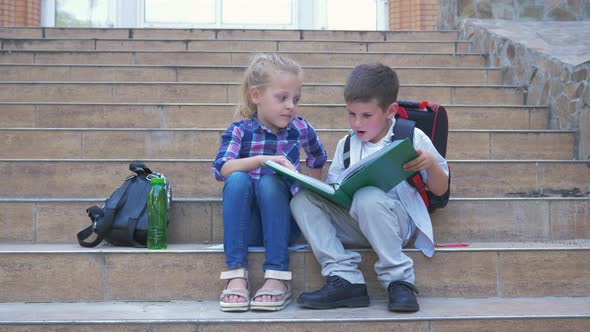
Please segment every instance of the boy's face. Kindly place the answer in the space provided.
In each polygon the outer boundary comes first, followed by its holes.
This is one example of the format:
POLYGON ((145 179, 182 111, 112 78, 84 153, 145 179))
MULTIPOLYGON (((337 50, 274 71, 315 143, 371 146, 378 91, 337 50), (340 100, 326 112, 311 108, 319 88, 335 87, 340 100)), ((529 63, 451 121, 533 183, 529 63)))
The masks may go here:
POLYGON ((349 103, 347 105, 350 127, 361 141, 375 143, 379 142, 387 133, 391 124, 391 119, 395 116, 397 109, 397 102, 390 105, 387 110, 383 110, 374 99, 369 102, 362 102, 360 101, 349 103))
POLYGON ((265 87, 252 89, 250 95, 252 102, 257 105, 258 119, 265 126, 276 132, 281 128, 285 128, 296 114, 298 104, 301 97, 301 91, 302 83, 299 77, 293 73, 283 72, 279 72, 274 74, 270 84, 265 87))

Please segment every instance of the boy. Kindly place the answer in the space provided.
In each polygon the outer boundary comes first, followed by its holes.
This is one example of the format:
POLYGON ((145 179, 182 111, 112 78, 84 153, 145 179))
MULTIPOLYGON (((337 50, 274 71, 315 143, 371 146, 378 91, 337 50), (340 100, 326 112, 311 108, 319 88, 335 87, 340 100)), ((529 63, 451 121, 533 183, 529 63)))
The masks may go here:
MULTIPOLYGON (((431 257, 434 252, 432 225, 427 209, 418 192, 405 181, 388 192, 375 187, 365 187, 355 193, 350 211, 346 210, 310 191, 302 191, 294 197, 291 203, 292 213, 321 266, 323 276, 327 278, 327 284, 317 291, 301 294, 297 302, 304 307, 319 309, 342 307, 361 307, 370 305, 363 275, 357 267, 362 257, 356 252, 345 249, 343 245, 370 246, 376 252, 378 259, 374 267, 379 281, 389 294, 389 311, 415 312, 419 310, 414 283, 413 261, 402 252, 402 248, 412 241, 426 256, 431 257)), ((350 142, 350 165, 377 151, 393 140, 393 127, 398 106, 396 102, 399 88, 399 81, 395 72, 383 64, 363 64, 354 68, 348 77, 344 93, 348 111, 349 123, 353 133, 350 142)), ((448 165, 423 132, 416 128, 414 132, 413 143, 418 155, 415 159, 404 165, 405 170, 420 171, 429 189, 436 195, 443 195, 448 190, 448 165)), ((344 169, 343 156, 344 138, 339 141, 327 179, 327 183, 333 183, 344 169)))

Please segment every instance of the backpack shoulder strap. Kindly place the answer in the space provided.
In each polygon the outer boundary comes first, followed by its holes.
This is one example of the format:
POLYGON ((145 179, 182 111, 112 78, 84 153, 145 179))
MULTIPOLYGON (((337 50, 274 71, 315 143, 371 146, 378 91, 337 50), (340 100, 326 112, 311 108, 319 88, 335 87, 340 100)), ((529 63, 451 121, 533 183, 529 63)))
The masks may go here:
POLYGON ((133 178, 134 177, 130 177, 111 195, 102 209, 96 206, 92 206, 86 210, 90 219, 92 224, 78 233, 77 238, 80 245, 84 247, 94 247, 100 244, 112 226, 117 209, 120 208, 125 201, 128 187, 133 178), (89 242, 84 241, 91 236, 95 230, 97 234, 97 238, 93 241, 89 242))
MULTIPOLYGON (((402 118, 398 118, 396 121, 393 132, 394 136, 393 140, 399 140, 403 139, 408 138, 413 142, 415 123, 414 121, 402 118)), ((429 201, 426 190, 426 186, 420 173, 416 172, 413 176, 408 177, 406 180, 409 184, 417 190, 425 204, 428 209, 429 205, 429 201)))
POLYGON ((135 232, 140 219, 144 217, 147 218, 147 201, 151 187, 151 181, 144 176, 136 176, 136 184, 128 190, 127 202, 124 209, 121 212, 128 216, 127 225, 126 240, 134 246, 137 247, 146 247, 135 240, 135 232))
POLYGON ((346 169, 349 167, 350 163, 350 146, 351 134, 349 134, 346 136, 343 153, 343 158, 344 168, 346 169))
MULTIPOLYGON (((413 134, 415 126, 415 122, 414 121, 402 118, 397 118, 394 126, 393 133, 393 140, 400 140, 406 138, 410 138, 411 141, 413 141, 413 134)), ((348 134, 345 139, 344 147, 343 152, 343 161, 345 170, 350 166, 350 148, 351 134, 348 134)))
POLYGON ((142 163, 137 162, 133 162, 129 164, 129 170, 130 170, 138 175, 146 174, 147 175, 153 173, 151 170, 142 163))
POLYGON ((95 247, 103 241, 104 237, 101 235, 97 235, 96 240, 89 242, 84 241, 91 236, 94 231, 96 223, 98 219, 104 217, 104 213, 102 209, 95 205, 87 209, 86 211, 91 220, 91 225, 88 227, 77 233, 77 238, 80 245, 84 247, 95 247))
POLYGON ((416 123, 414 121, 402 118, 397 118, 394 126, 393 133, 393 140, 400 140, 408 138, 413 142, 414 131, 416 123))

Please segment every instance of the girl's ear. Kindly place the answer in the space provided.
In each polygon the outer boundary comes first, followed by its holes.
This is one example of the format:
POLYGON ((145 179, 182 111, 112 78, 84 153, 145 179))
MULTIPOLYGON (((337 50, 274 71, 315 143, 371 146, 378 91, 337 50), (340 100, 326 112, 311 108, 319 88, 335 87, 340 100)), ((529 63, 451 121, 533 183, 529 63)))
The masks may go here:
POLYGON ((394 102, 388 107, 386 111, 387 115, 388 118, 391 119, 397 114, 398 108, 399 107, 397 102, 394 102))
POLYGON ((257 104, 259 103, 262 93, 262 91, 258 88, 254 87, 250 89, 249 94, 252 103, 257 104))

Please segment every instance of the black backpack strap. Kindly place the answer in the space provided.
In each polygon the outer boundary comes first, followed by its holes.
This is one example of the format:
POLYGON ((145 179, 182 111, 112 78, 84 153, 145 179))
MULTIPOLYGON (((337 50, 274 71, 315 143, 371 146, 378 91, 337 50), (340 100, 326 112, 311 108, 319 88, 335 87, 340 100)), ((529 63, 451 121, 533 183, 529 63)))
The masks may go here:
MULTIPOLYGON (((415 122, 413 121, 401 118, 397 118, 393 131, 393 140, 400 140, 409 137, 412 142, 413 140, 413 134, 415 126, 415 122)), ((350 148, 351 134, 348 134, 345 139, 344 147, 343 152, 343 161, 345 170, 350 166, 350 148)))
POLYGON ((350 146, 351 134, 348 134, 346 137, 344 146, 343 155, 343 159, 344 167, 345 169, 349 167, 350 163, 350 146))
POLYGON ((91 220, 92 225, 84 229, 77 234, 77 238, 80 245, 84 247, 94 247, 100 244, 112 226, 117 209, 123 205, 126 199, 126 195, 129 185, 133 178, 133 177, 127 179, 121 187, 113 193, 111 197, 107 200, 108 202, 102 209, 96 206, 92 206, 86 210, 91 220), (91 242, 86 242, 85 240, 92 235, 93 231, 97 233, 97 238, 91 242))
MULTIPOLYGON (((142 247, 146 247, 146 245, 140 243, 135 240, 135 234, 138 222, 139 222, 139 217, 137 218, 130 218, 128 223, 127 226, 127 236, 128 242, 132 244, 135 247, 141 248, 142 247)), ((147 207, 147 204, 140 213, 140 216, 147 207)))
POLYGON ((145 247, 145 245, 140 243, 135 240, 135 234, 139 219, 147 208, 147 204, 143 206, 143 207, 136 217, 129 217, 129 219, 127 225, 127 232, 126 234, 127 242, 132 244, 135 247, 145 247))
MULTIPOLYGON (((415 126, 415 122, 411 120, 401 118, 397 118, 396 121, 393 132, 394 136, 393 140, 399 140, 403 139, 408 138, 413 142, 414 132, 415 126)), ((420 173, 416 172, 413 176, 408 177, 406 180, 411 186, 417 190, 425 204, 428 209, 429 207, 429 202, 428 195, 426 190, 426 186, 420 173)))
POLYGON ((410 138, 410 141, 414 142, 413 141, 415 125, 415 122, 411 120, 401 118, 397 118, 394 126, 393 133, 393 140, 401 140, 406 138, 410 138))
POLYGON ((77 238, 80 245, 84 247, 94 247, 103 241, 103 236, 99 235, 97 237, 93 242, 87 242, 83 241, 91 236, 94 231, 95 227, 96 220, 104 216, 103 210, 97 206, 92 206, 86 210, 91 220, 91 225, 78 233, 77 234, 77 238))
POLYGON ((135 233, 139 219, 143 216, 147 209, 147 200, 151 186, 151 182, 147 178, 139 177, 137 180, 143 182, 143 186, 136 186, 130 191, 128 199, 133 201, 129 202, 127 206, 131 206, 135 208, 127 213, 129 213, 129 218, 127 224, 127 241, 132 244, 136 247, 146 247, 142 244, 135 240, 135 233))
POLYGON ((142 163, 137 162, 133 162, 129 164, 129 170, 130 170, 138 175, 140 175, 145 174, 145 175, 153 173, 151 170, 142 163))

